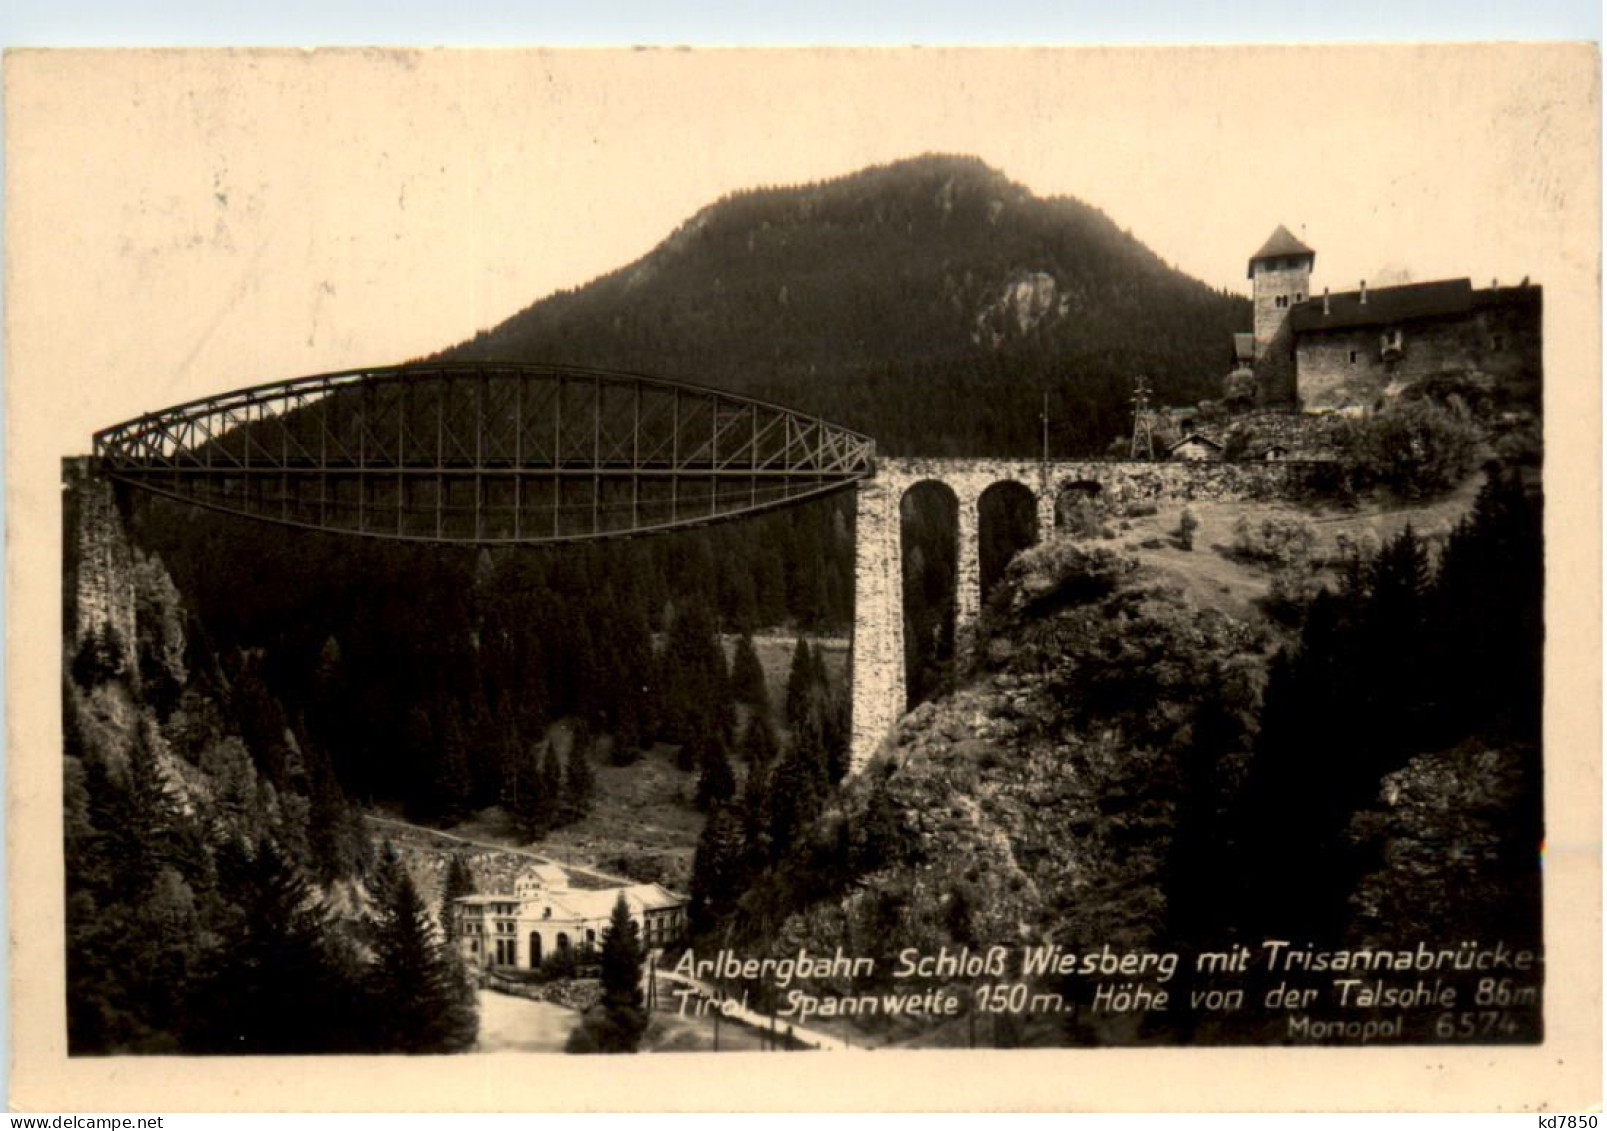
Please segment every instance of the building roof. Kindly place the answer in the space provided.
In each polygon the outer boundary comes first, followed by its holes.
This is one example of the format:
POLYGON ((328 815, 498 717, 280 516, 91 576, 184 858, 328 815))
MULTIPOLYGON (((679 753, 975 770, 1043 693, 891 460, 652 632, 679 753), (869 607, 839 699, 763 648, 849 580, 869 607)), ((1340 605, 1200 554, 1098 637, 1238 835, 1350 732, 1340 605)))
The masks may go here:
POLYGON ((1475 290, 1472 296, 1474 307, 1485 308, 1496 306, 1527 305, 1540 307, 1543 289, 1541 285, 1530 283, 1526 276, 1519 285, 1502 287, 1495 284, 1488 288, 1475 290))
POLYGON ((1223 450, 1223 445, 1210 437, 1199 432, 1193 431, 1186 434, 1166 447, 1166 451, 1170 453, 1192 442, 1198 442, 1218 450, 1223 450))
POLYGON ((522 913, 528 905, 552 910, 546 918, 560 921, 603 922, 609 918, 622 891, 631 912, 638 914, 681 907, 686 899, 655 883, 632 885, 624 888, 547 890, 522 897, 510 894, 473 895, 461 898, 458 902, 471 906, 481 906, 494 903, 518 904, 522 913))
POLYGON ((1247 277, 1253 277, 1253 268, 1256 261, 1269 258, 1304 255, 1315 257, 1315 251, 1306 245, 1280 224, 1257 252, 1248 260, 1247 277))
POLYGON ((569 885, 569 876, 559 865, 543 862, 528 867, 519 874, 518 881, 532 883, 548 888, 563 888, 569 885))
POLYGON ((645 910, 663 910, 681 906, 686 902, 684 898, 656 883, 637 885, 629 890, 629 897, 640 901, 645 910))
POLYGON ((1419 319, 1466 315, 1471 310, 1474 300, 1471 284, 1467 278, 1346 292, 1312 298, 1294 307, 1290 315, 1290 324, 1295 333, 1401 323, 1419 319))
POLYGON ((1254 362, 1254 333, 1233 333, 1234 360, 1241 362, 1254 362))

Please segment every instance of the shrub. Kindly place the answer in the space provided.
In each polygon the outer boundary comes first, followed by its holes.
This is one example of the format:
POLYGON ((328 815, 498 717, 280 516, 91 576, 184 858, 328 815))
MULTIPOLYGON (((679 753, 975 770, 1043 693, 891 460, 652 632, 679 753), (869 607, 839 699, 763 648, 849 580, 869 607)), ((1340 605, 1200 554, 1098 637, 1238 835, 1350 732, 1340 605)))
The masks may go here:
POLYGON ((1406 498, 1422 498, 1441 493, 1461 483, 1475 466, 1482 434, 1468 412, 1423 399, 1396 402, 1374 416, 1351 422, 1340 437, 1340 460, 1356 488, 1382 487, 1406 498))
POLYGON ((1194 534, 1200 523, 1189 508, 1185 507, 1180 516, 1176 536, 1178 544, 1183 550, 1192 551, 1194 534))
POLYGON ((1265 603, 1268 613, 1276 619, 1290 624, 1297 621, 1302 611, 1316 595, 1321 583, 1315 566, 1309 558, 1289 562, 1274 569, 1265 603))
POLYGON ((1010 563, 1007 575, 1009 583, 1005 588, 1010 605, 1017 609, 1030 606, 1053 607, 1095 601, 1113 591, 1118 581, 1137 566, 1134 561, 1105 548, 1085 549, 1069 539, 1056 538, 1024 550, 1010 563))
POLYGON ((1316 551, 1318 537, 1310 522, 1301 518, 1268 517, 1258 525, 1252 525, 1244 515, 1235 522, 1232 555, 1245 560, 1264 563, 1276 569, 1300 560, 1314 566, 1320 564, 1316 551))
POLYGON ((1086 495, 1073 499, 1067 499, 1064 504, 1064 530, 1070 537, 1087 539, 1098 538, 1110 538, 1112 534, 1104 520, 1104 509, 1095 497, 1086 495))

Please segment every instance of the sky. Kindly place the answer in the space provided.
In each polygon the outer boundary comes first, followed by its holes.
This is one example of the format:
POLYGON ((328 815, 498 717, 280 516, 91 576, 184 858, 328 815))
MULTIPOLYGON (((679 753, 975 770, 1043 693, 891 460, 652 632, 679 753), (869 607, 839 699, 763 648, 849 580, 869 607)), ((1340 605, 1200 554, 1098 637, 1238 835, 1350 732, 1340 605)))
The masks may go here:
POLYGON ((1362 278, 1558 279, 1594 272, 1596 244, 1577 229, 1577 163, 1596 163, 1584 52, 1537 55, 1534 48, 1350 48, 1319 49, 900 50, 746 52, 729 50, 26 53, 7 58, 10 360, 48 359, 77 435, 163 405, 260 381, 408 359, 473 336, 555 290, 579 285, 645 254, 703 206, 743 188, 814 181, 925 152, 974 154, 1039 195, 1071 194, 1103 210, 1169 262, 1212 285, 1246 293, 1245 260, 1281 222, 1318 250, 1314 287, 1354 288, 1362 278))

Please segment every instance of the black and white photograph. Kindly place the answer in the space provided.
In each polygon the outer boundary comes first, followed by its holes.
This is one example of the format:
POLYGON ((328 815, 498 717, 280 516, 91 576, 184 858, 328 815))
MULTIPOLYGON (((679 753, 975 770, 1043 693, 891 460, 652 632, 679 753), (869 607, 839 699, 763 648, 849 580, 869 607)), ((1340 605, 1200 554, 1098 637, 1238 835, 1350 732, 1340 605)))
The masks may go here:
MULTIPOLYGON (((346 1079, 397 1082, 371 1104, 411 1104, 422 1081, 454 1081, 464 1108, 519 1106, 487 1073, 605 1072, 850 1079, 888 1063, 926 1075, 1054 1064, 1068 1092, 1103 1074, 1137 1089, 1163 1057, 1259 1051, 1316 1074, 1441 1072, 1512 1107, 1561 1095, 1598 1103, 1599 1073, 1599 60, 1590 46, 1387 46, 1171 49, 13 52, 6 67, 12 704, 29 703, 11 758, 15 1042, 54 1083, 176 1071, 211 1096, 239 1065, 307 1064, 314 1096, 346 1079)), ((789 1107, 825 1101, 748 1093, 708 1103, 789 1107)))

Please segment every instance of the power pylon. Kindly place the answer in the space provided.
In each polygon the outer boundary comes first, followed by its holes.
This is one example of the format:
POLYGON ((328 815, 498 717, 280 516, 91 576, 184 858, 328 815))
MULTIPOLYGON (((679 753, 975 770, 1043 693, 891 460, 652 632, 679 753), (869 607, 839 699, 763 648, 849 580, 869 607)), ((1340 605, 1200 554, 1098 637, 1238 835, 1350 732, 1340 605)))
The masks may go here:
POLYGON ((1132 401, 1134 408, 1134 428, 1130 454, 1133 459, 1155 460, 1153 425, 1153 414, 1150 404, 1151 391, 1147 377, 1141 375, 1134 379, 1134 390, 1132 401))

